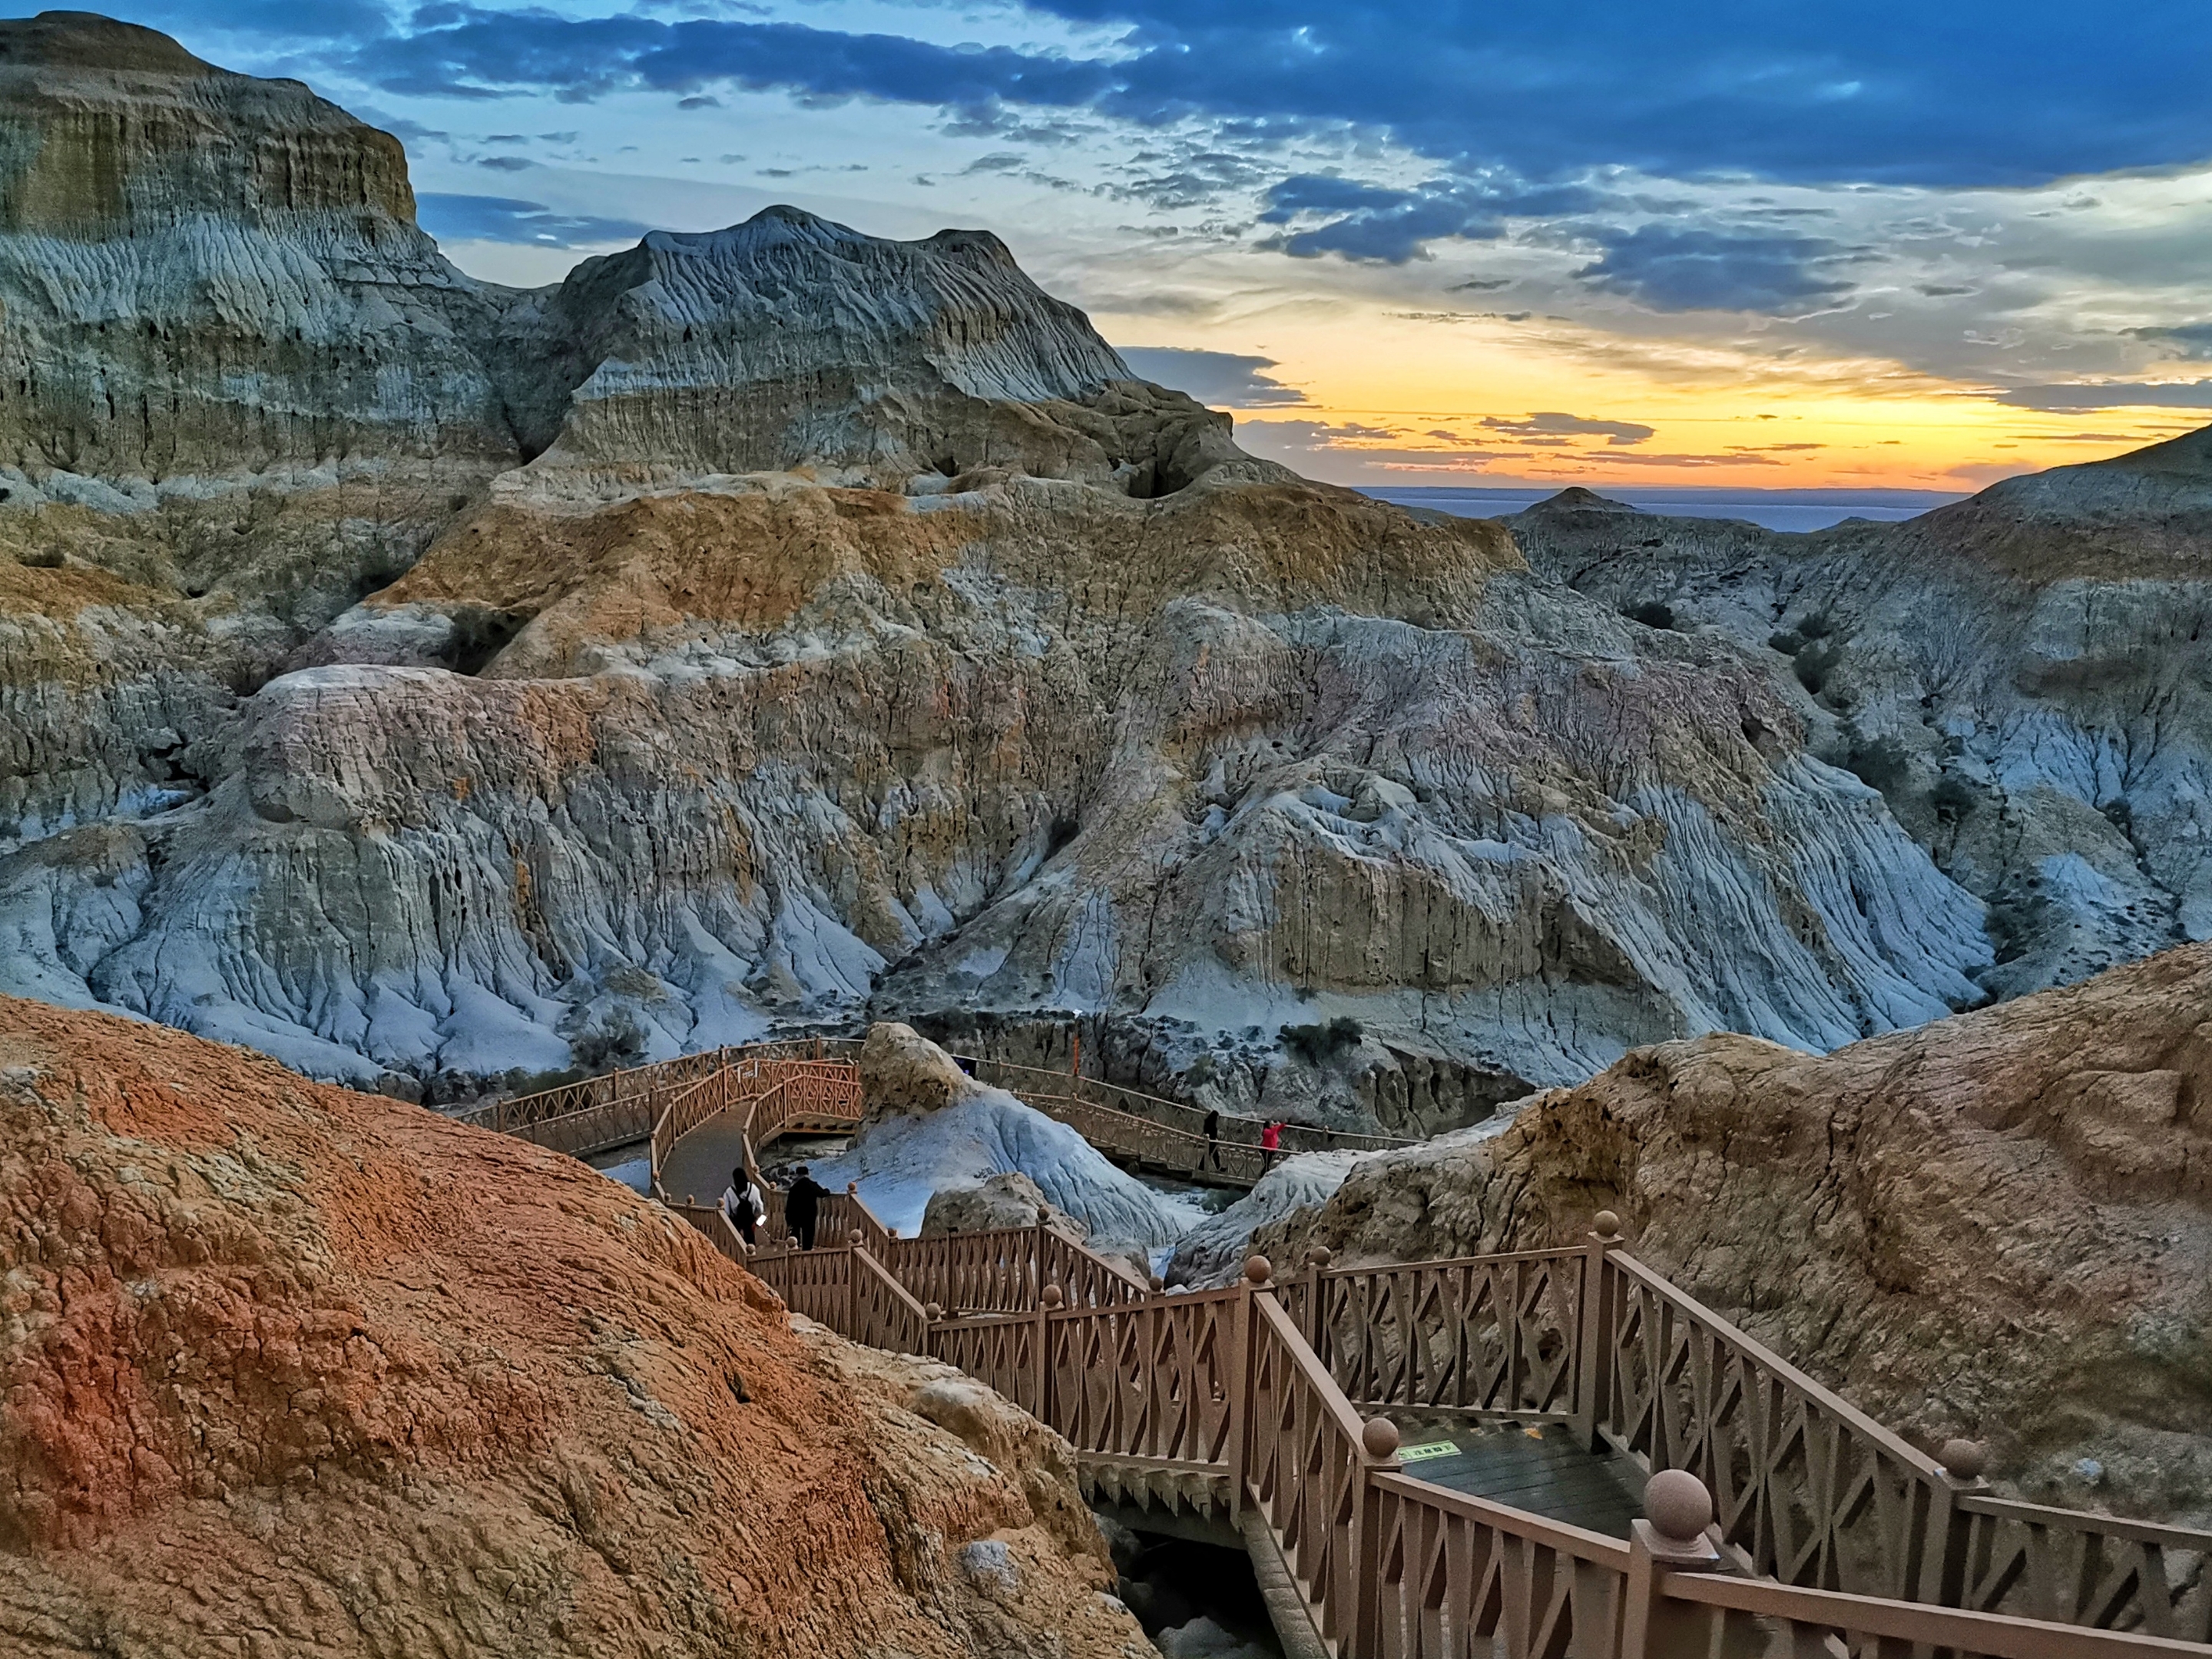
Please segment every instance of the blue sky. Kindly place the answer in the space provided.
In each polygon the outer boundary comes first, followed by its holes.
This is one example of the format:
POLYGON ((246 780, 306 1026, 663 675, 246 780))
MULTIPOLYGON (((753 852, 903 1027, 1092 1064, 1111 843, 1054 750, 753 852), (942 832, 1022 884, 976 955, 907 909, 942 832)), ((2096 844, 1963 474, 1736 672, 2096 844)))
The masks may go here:
POLYGON ((1958 484, 2125 447, 2212 417, 2212 12, 2201 4, 1864 3, 1243 4, 1158 0, 784 0, 538 5, 151 0, 116 9, 234 68, 294 76, 407 140, 426 222, 465 267, 496 280, 538 283, 651 225, 704 229, 787 198, 886 235, 984 224, 1156 372, 1238 410, 1251 441, 1324 475, 1407 480, 1723 473, 1732 481, 1958 484))

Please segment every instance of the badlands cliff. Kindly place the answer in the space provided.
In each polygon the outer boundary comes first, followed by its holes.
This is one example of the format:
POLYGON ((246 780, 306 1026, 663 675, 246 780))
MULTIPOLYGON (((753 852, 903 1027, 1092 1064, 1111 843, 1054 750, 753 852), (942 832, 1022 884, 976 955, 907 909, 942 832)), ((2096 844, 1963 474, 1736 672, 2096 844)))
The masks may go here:
POLYGON ((1930 1449, 1958 1433, 1987 1440, 1996 1473, 2051 1500, 2204 1520, 2212 1510, 2212 945, 2195 945, 2067 987, 1814 1057, 1738 1035, 1714 1035, 1640 1050, 1583 1085, 1534 1097, 1494 1139, 1468 1133, 1360 1160, 1330 1203, 1258 1235, 1255 1246, 1284 1261, 1321 1242, 1349 1261, 1416 1260, 1581 1242, 1597 1210, 1618 1212, 1635 1255, 1795 1363, 1930 1449))
POLYGON ((1770 664, 1814 752, 1881 790, 1892 812, 1949 877, 1986 902, 1996 963, 1977 977, 1999 995, 2064 982, 2185 940, 2212 938, 2212 429, 2125 456, 2002 482, 1975 497, 1899 525, 1848 524, 1808 536, 1645 514, 1577 490, 1517 516, 1513 532, 1534 567, 1565 584, 1640 615, 1663 610, 1671 628, 1730 638, 1770 664))
MULTIPOLYGON (((1953 854, 1915 802, 1869 772, 1765 639, 1646 625, 1498 526, 1426 520, 1243 455, 1224 416, 1130 377, 1115 351, 981 232, 890 243, 784 208, 711 236, 655 235, 532 294, 489 288, 450 267, 414 224, 398 146, 297 87, 224 74, 145 30, 58 13, 0 26, 0 286, 10 391, 0 422, 0 988, 246 1042, 310 1074, 438 1097, 524 1074, 660 1056, 803 1023, 988 1018, 1015 1044, 1096 1021, 1113 1065, 1241 1106, 1424 1133, 1603 1067, 1632 1046, 1720 1028, 1821 1049, 2067 974, 2021 966, 2005 878, 1953 854), (213 394, 230 362, 250 363, 262 403, 213 394), (1351 1034, 1287 1051, 1283 1027, 1351 1034)), ((2104 857, 2112 817, 2054 817, 2050 857, 2104 857)), ((2115 951, 2157 944, 2172 921, 2120 932, 2115 951)), ((2145 805, 2139 836, 2180 823, 2145 805)))
POLYGON ((644 1656, 884 1654, 1125 1659, 1150 1651, 1135 1621, 1109 1599, 1114 1569, 1077 1492, 1066 1445, 964 1377, 788 1328, 780 1304, 686 1227, 580 1164, 386 1100, 311 1084, 266 1060, 150 1026, 0 998, 0 1166, 9 1170, 0 1237, 0 1648, 23 1656, 128 1652, 644 1656))

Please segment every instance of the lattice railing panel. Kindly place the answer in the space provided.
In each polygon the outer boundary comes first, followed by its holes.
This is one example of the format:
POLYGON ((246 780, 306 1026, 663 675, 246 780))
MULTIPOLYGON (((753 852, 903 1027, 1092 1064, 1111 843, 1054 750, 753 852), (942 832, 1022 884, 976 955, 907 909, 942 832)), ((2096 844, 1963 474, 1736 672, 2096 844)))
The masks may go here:
POLYGON ((1472 1499, 1399 1474, 1378 1475, 1381 1601, 1376 1653, 1387 1659, 1618 1659, 1621 1608, 1630 1554, 1626 1543, 1472 1499))
POLYGON ((1757 1569, 1790 1583, 1881 1595, 1910 1596, 1918 1593, 1935 1475, 1932 1462, 1642 1268, 1615 1255, 1607 1261, 1616 1300, 1606 1361, 1611 1367, 1610 1410, 1600 1428, 1652 1469, 1686 1468, 1711 1488, 1724 1537, 1747 1553, 1757 1569))
POLYGON ((1236 1376, 1235 1328, 1238 1292, 1232 1291, 1151 1299, 1144 1303, 1047 1316, 1052 1425, 1081 1450, 1227 1468, 1236 1376))
POLYGON ((1042 1410, 1037 1390, 1042 1373, 1036 1351, 1042 1322, 1033 1316, 1008 1315, 968 1320, 943 1322, 932 1328, 932 1353, 983 1382, 1032 1414, 1042 1410))
POLYGON ((1269 1297, 1254 1297, 1249 1330, 1249 1437, 1248 1482, 1252 1499, 1279 1540, 1287 1565, 1313 1612, 1322 1637, 1341 1647, 1347 1638, 1358 1607, 1357 1565, 1353 1549, 1359 1490, 1365 1475, 1359 1446, 1360 1422, 1283 1312, 1269 1297))
POLYGON ((2212 1538, 2201 1532, 2100 1516, 1973 1494, 1960 1500, 1965 1542, 1960 1603, 1969 1608, 2212 1644, 2212 1538))
POLYGON ((1578 1324, 1586 1251, 1565 1250, 1322 1273, 1301 1291, 1319 1301, 1310 1324, 1314 1347, 1348 1397, 1363 1407, 1422 1407, 1565 1418, 1575 1412, 1578 1324))

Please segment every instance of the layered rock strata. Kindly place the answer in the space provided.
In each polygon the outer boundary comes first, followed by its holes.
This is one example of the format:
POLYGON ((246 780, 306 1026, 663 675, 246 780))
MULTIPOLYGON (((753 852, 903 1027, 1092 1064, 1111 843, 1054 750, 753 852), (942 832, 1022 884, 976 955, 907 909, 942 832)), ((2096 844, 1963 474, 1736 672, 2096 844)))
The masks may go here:
POLYGON ((1766 663, 1815 754, 1881 790, 1891 811, 1949 877, 1987 902, 1996 960, 1976 978, 2001 996, 2064 982, 2185 940, 2212 938, 2212 430, 2112 459, 2006 481, 1973 498, 1899 525, 1848 524, 1808 536, 1653 515, 1573 490, 1510 521, 1534 568, 1616 608, 1687 631, 1730 637, 1766 663))
POLYGON ((313 1074, 441 1096, 544 1072, 634 1060, 859 1014, 1112 1024, 1158 1079, 1248 1111, 1419 1133, 1471 1121, 1532 1085, 1577 1080, 1636 1044, 1723 1027, 1816 1048, 1935 1017, 1986 994, 1985 880, 1939 869, 1879 790, 1837 765, 1832 713, 1809 704, 1765 645, 1645 625, 1535 569, 1498 526, 1425 520, 1242 455, 1223 416, 1128 377, 1115 352, 977 232, 894 244, 782 208, 713 236, 655 236, 533 294, 489 289, 450 269, 412 224, 397 147, 301 89, 223 75, 147 33, 65 15, 0 27, 0 64, 26 88, 0 166, 0 284, 35 392, 8 405, 17 472, 0 507, 0 984, 252 1043, 313 1074), (323 410, 319 427, 195 413, 194 375, 243 351, 273 408, 323 410), (112 291, 148 337, 63 307, 58 271, 129 266, 167 235, 181 251, 112 291), (246 247, 298 281, 231 303, 224 261, 246 247), (62 209, 41 168, 118 179, 99 213, 62 209), (192 435, 171 441, 80 389, 99 379, 192 435))

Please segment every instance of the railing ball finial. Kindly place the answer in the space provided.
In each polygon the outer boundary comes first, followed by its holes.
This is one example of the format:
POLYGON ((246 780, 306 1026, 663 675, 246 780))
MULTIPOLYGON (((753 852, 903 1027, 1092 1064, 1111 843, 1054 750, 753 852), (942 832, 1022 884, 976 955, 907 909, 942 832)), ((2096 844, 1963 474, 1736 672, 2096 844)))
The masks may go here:
POLYGON ((1316 1269, 1327 1269, 1333 1259, 1333 1253, 1327 1246, 1316 1245, 1307 1249, 1306 1257, 1307 1264, 1316 1269))
POLYGON ((945 1310, 941 1304, 935 1302, 932 1302, 925 1305, 925 1316, 932 1323, 945 1318, 945 1310))
POLYGON ((1361 1443, 1370 1456, 1379 1461, 1394 1455, 1401 1443, 1400 1431, 1396 1425, 1388 1418, 1379 1416, 1367 1419, 1361 1429, 1361 1443))
POLYGON ((855 1249, 864 1244, 864 1234, 857 1228, 850 1231, 848 1234, 848 1243, 855 1249))
POLYGON ((1246 1260, 1243 1269, 1244 1276, 1254 1286, 1264 1286, 1271 1280, 1273 1271, 1272 1265, 1267 1257, 1255 1254, 1246 1260))
POLYGON ((1049 1310, 1055 1310, 1062 1306, 1065 1299, 1062 1289, 1057 1283, 1048 1283, 1043 1286, 1040 1295, 1040 1300, 1042 1306, 1049 1310))
POLYGON ((1156 1294, 1162 1292, 1165 1288, 1164 1278, 1158 1274, 1153 1274, 1149 1277, 1149 1285, 1152 1291, 1156 1294))
POLYGON ((1946 1474, 1954 1479, 1961 1481, 1972 1481, 1982 1476, 1986 1466, 1986 1449, 1981 1443, 1962 1437, 1954 1437, 1945 1442, 1939 1450, 1939 1460, 1946 1474))
POLYGON ((1620 1223, 1617 1213, 1610 1210, 1601 1210, 1593 1218, 1594 1231, 1600 1240, 1610 1242, 1620 1237, 1620 1223))
POLYGON ((857 1196, 857 1181, 848 1181, 846 1189, 848 1196, 857 1196))
POLYGON ((1644 1506, 1648 1519, 1662 1537, 1677 1543, 1692 1543, 1699 1539, 1714 1518, 1713 1502, 1709 1490, 1698 1478, 1686 1470, 1669 1468, 1652 1476, 1644 1490, 1644 1506))

